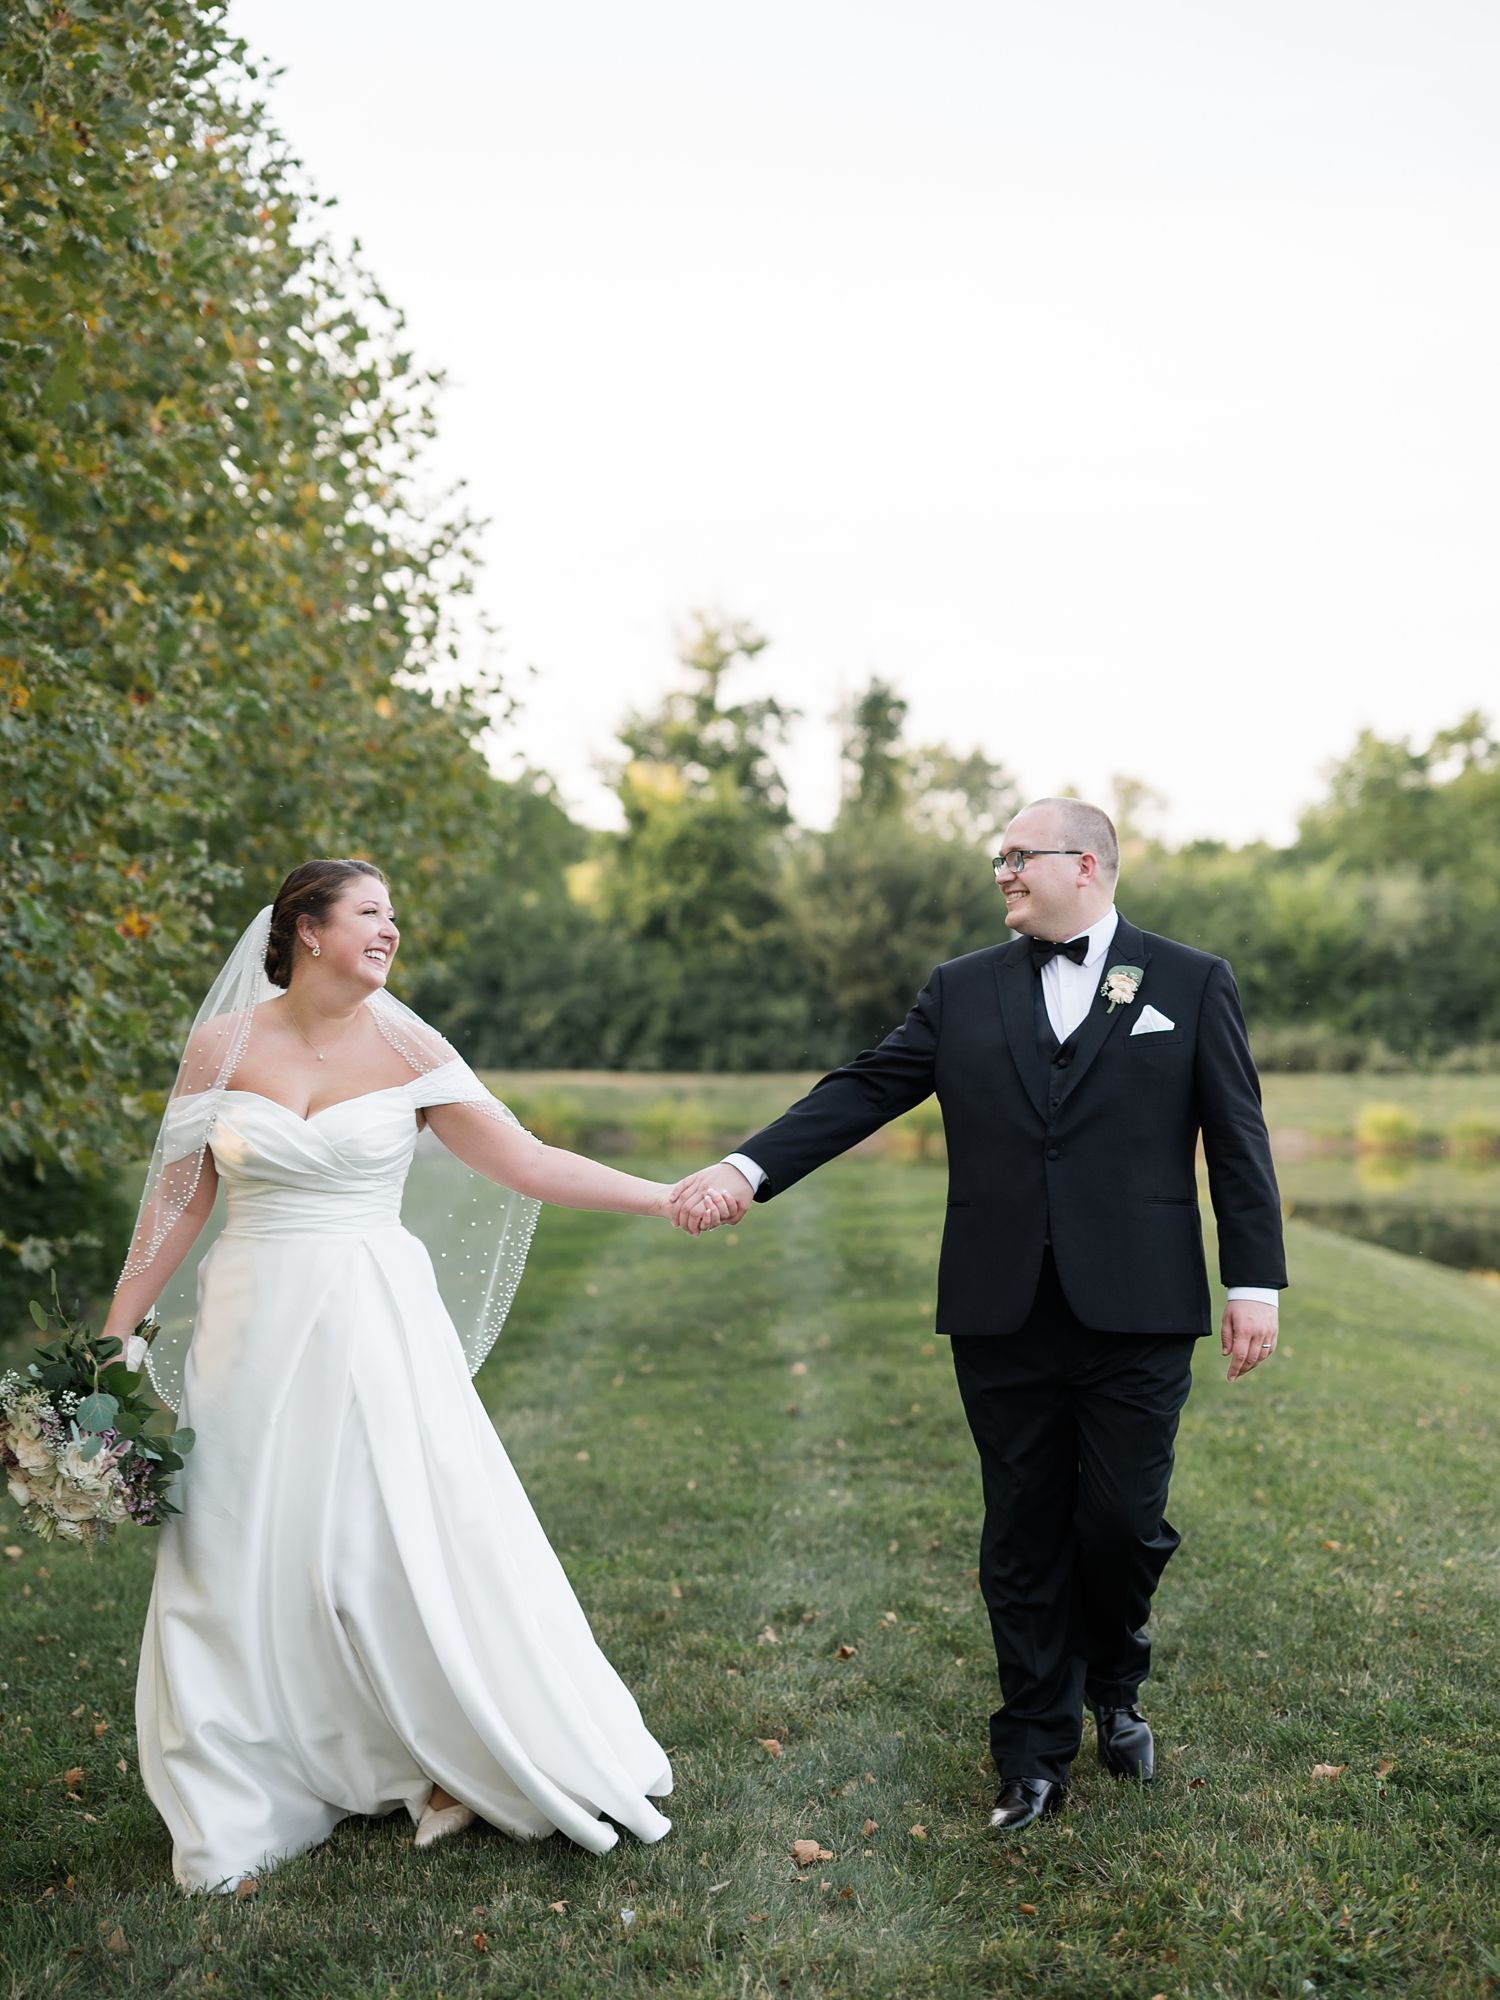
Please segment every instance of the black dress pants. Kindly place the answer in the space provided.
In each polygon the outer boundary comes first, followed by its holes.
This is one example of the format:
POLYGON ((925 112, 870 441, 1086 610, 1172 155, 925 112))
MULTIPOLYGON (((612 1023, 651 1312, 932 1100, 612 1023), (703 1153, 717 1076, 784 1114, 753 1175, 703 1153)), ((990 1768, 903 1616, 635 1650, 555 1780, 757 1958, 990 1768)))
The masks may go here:
POLYGON ((1049 1246, 1031 1313, 1020 1331, 1007 1337, 956 1337, 952 1340, 958 1384, 981 1461, 985 1504, 979 1580, 992 1623, 1003 1705, 991 1716, 991 1750, 1000 1776, 1065 1780, 1082 1741, 1082 1706, 1128 1705, 1149 1671, 1150 1649, 1144 1630, 1154 1590, 1180 1539, 1164 1517, 1178 1419, 1191 1385, 1192 1339, 1100 1333, 1083 1326, 1066 1303, 1049 1246))

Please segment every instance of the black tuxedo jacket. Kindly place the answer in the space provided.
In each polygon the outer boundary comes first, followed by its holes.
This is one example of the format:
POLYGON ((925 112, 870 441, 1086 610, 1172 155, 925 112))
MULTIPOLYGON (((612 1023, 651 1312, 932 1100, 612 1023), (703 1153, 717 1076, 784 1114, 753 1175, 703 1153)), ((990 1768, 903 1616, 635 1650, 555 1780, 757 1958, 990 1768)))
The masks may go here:
POLYGON ((1280 1203, 1258 1084, 1236 988, 1228 962, 1120 922, 1099 971, 1123 963, 1144 969, 1137 999, 1110 1012, 1100 992, 1056 1070, 1038 1038, 1035 971, 1027 938, 971 954, 938 966, 899 1029, 840 1069, 739 1149, 765 1171, 756 1199, 769 1199, 936 1091, 944 1114, 950 1181, 939 1277, 937 1332, 949 1336, 1006 1335, 1022 1326, 1033 1300, 1049 1236, 1067 1302, 1087 1327, 1124 1334, 1201 1336, 1210 1332, 1210 1305, 1195 1173, 1196 1141, 1202 1132, 1225 1285, 1285 1286, 1280 1203), (1174 1023, 1169 1031, 1131 1035, 1147 1003, 1174 1023))

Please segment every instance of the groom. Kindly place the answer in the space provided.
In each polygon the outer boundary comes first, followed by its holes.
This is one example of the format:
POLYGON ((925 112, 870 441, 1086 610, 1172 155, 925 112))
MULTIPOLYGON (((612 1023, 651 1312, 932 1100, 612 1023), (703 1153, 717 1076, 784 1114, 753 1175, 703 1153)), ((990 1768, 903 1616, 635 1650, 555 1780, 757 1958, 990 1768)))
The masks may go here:
POLYGON ((691 1231, 708 1224, 705 1196, 727 1195, 735 1221, 936 1091, 943 1110, 951 1181, 939 1274, 937 1331, 951 1338, 960 1393, 980 1457, 985 1500, 980 1579, 993 1630, 1003 1701, 991 1719, 991 1749, 1002 1784, 991 1825, 1016 1831, 1058 1808, 1081 1744, 1083 1704, 1094 1712, 1099 1759, 1117 1776, 1152 1779, 1153 1736, 1136 1700, 1151 1659, 1144 1628, 1155 1588, 1180 1539, 1164 1517, 1178 1417, 1188 1394, 1193 1343, 1211 1330, 1197 1191, 1194 1150, 1202 1135, 1228 1300, 1220 1329, 1231 1381, 1255 1368, 1276 1348, 1278 1288, 1286 1286, 1280 1208, 1256 1074, 1229 964, 1131 925, 1113 907, 1119 844, 1107 814, 1078 800, 1045 799, 1027 807, 1008 826, 994 867, 1015 940, 939 965, 899 1029, 827 1078, 725 1162, 692 1176, 674 1192, 674 1217, 691 1231))

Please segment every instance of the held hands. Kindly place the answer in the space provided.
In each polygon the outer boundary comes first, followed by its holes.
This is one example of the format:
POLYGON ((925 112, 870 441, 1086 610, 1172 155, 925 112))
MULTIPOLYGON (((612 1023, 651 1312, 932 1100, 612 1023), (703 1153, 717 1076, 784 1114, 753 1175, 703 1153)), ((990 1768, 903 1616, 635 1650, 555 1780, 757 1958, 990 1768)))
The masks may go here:
POLYGON ((668 1197, 668 1212, 673 1222, 687 1233, 696 1235, 726 1223, 738 1223, 752 1204, 753 1192, 747 1179, 736 1167, 722 1163, 688 1176, 671 1190, 668 1197))
POLYGON ((1256 1367, 1275 1351, 1278 1334, 1278 1308, 1253 1301, 1237 1300, 1226 1304, 1221 1329, 1222 1354, 1229 1359, 1227 1378, 1231 1383, 1256 1367))

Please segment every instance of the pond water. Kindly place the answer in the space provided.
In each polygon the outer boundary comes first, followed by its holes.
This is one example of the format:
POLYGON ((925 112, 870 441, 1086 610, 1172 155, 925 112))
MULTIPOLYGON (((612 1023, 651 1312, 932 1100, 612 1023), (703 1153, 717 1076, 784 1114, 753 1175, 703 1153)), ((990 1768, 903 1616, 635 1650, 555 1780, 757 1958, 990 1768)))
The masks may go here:
POLYGON ((1278 1160, 1277 1174, 1287 1212, 1303 1220, 1391 1248, 1465 1270, 1484 1272, 1500 1271, 1500 1163, 1371 1154, 1355 1157, 1278 1160))

